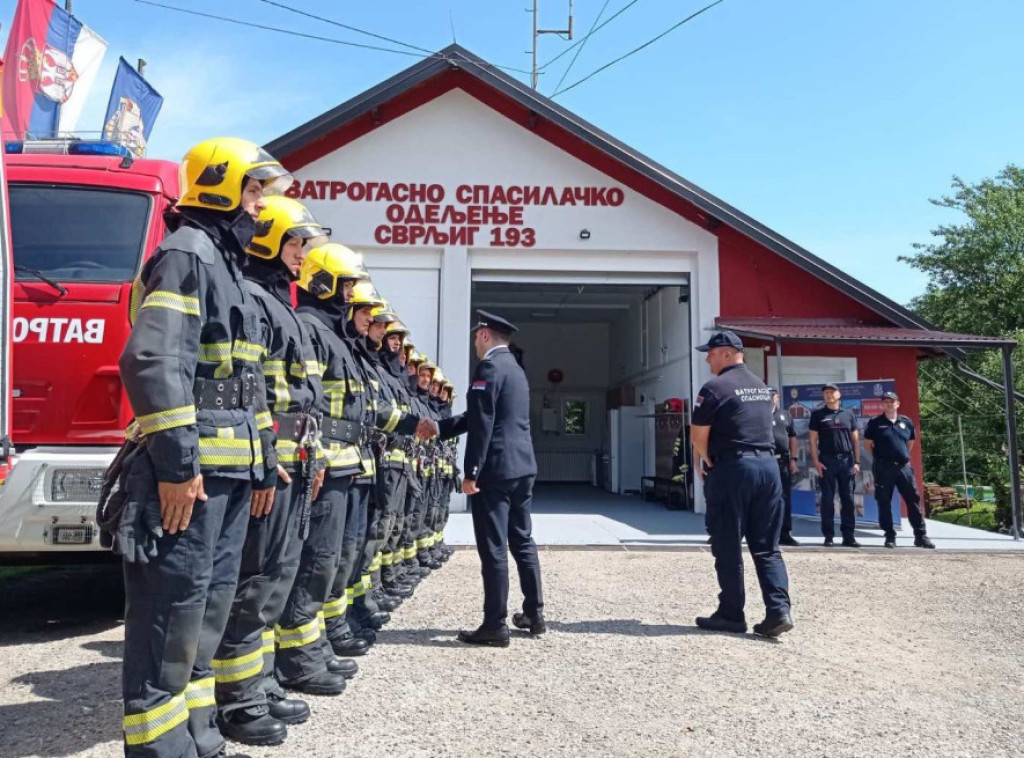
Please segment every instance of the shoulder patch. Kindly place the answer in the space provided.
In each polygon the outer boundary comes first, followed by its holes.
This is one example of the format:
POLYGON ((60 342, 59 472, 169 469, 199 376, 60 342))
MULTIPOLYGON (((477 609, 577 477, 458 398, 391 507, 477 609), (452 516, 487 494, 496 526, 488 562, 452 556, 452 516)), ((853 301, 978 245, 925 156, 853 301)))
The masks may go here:
POLYGON ((172 249, 196 255, 200 261, 208 265, 213 265, 218 251, 216 247, 206 234, 200 230, 190 226, 182 226, 163 240, 160 247, 166 250, 172 249))
POLYGON ((486 390, 488 382, 484 381, 473 381, 470 387, 470 390, 486 390))

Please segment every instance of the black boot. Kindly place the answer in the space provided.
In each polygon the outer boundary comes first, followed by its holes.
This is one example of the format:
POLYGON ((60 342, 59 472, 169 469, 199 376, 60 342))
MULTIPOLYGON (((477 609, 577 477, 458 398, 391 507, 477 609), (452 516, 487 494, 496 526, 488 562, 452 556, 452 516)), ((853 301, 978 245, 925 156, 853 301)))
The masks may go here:
POLYGON ((310 679, 297 683, 286 683, 282 686, 288 689, 311 695, 326 696, 333 696, 341 694, 346 689, 346 678, 341 675, 325 671, 310 679))
POLYGON ((263 706, 249 709, 242 708, 217 716, 217 724, 221 733, 226 739, 246 745, 261 746, 272 746, 282 744, 287 736, 287 727, 282 721, 270 715, 268 707, 263 706))
POLYGON ((327 662, 327 668, 330 673, 335 674, 339 674, 346 679, 351 679, 355 677, 359 670, 358 664, 356 662, 346 658, 334 657, 327 662))
POLYGON ((400 598, 404 599, 412 596, 414 591, 410 585, 401 583, 384 584, 384 590, 386 594, 394 598, 400 598))
POLYGON ((331 640, 331 646, 335 655, 343 657, 352 657, 365 655, 371 646, 367 641, 350 633, 336 640, 331 640))
POLYGON ((792 617, 787 611, 781 615, 775 616, 768 616, 761 622, 754 625, 753 630, 754 634, 765 637, 772 638, 776 638, 782 634, 791 630, 794 628, 792 617))
POLYGON ((266 694, 270 715, 286 724, 298 724, 306 722, 311 714, 308 704, 300 699, 287 698, 274 692, 266 694))
POLYGON ((508 626, 502 626, 496 629, 488 629, 482 626, 474 631, 459 631, 457 639, 461 642, 472 645, 487 646, 505 648, 509 647, 510 641, 508 626))

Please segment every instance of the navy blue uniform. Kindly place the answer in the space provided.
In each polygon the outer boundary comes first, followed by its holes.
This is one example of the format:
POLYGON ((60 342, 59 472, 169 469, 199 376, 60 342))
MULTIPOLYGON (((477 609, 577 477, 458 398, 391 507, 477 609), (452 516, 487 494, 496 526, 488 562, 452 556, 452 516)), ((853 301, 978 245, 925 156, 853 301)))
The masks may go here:
POLYGON ((467 396, 467 412, 440 421, 441 437, 445 439, 468 432, 464 462, 464 477, 475 481, 481 491, 470 500, 477 547, 481 561, 484 587, 484 628, 493 629, 505 626, 509 585, 507 552, 510 548, 515 560, 524 597, 523 612, 532 619, 542 614, 543 607, 539 561, 532 533, 531 515, 532 489, 537 471, 529 424, 529 386, 525 373, 507 347, 503 346, 491 350, 477 366, 467 396))
POLYGON ((854 465, 856 461, 852 435, 858 429, 856 416, 849 408, 841 408, 834 411, 824 407, 813 411, 810 418, 809 429, 818 433, 818 458, 825 469, 820 481, 821 499, 821 531, 826 540, 834 537, 834 499, 838 491, 841 506, 840 527, 843 540, 853 540, 855 527, 855 506, 853 496, 855 482, 854 465))
POLYGON ((908 516, 916 538, 924 536, 926 531, 915 475, 910 463, 909 443, 916 438, 915 426, 909 417, 899 415, 892 421, 882 414, 869 420, 864 433, 865 439, 873 442, 873 457, 872 470, 875 482, 875 494, 879 511, 879 524, 887 537, 895 538, 891 506, 894 489, 899 492, 907 506, 908 516))
POLYGON ((718 615, 730 621, 744 621, 745 596, 741 542, 745 536, 754 562, 768 616, 779 617, 789 614, 788 575, 778 546, 783 517, 782 488, 773 451, 771 390, 741 364, 728 367, 701 388, 694 406, 692 425, 710 427, 708 453, 713 465, 705 478, 708 526, 720 589, 718 615))
POLYGON ((779 467, 783 495, 784 511, 782 533, 789 534, 792 529, 792 475, 790 469, 790 439, 796 437, 793 421, 788 412, 780 408, 774 411, 772 417, 772 426, 775 454, 779 467))

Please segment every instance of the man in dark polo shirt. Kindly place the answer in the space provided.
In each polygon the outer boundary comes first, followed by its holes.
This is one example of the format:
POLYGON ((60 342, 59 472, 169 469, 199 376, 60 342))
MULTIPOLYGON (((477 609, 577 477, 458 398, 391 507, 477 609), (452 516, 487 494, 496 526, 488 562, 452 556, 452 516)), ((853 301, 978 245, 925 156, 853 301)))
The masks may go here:
POLYGON ((788 412, 780 407, 780 394, 777 388, 771 387, 773 406, 772 426, 775 457, 778 463, 782 486, 784 510, 782 530, 779 544, 787 546, 799 546, 799 542, 792 536, 792 479, 798 470, 796 461, 797 449, 796 435, 792 418, 788 412))
POLYGON ((894 489, 899 492, 907 506, 908 517, 914 532, 916 547, 935 548, 927 534, 914 472, 910 464, 910 458, 916 438, 915 427, 911 419, 898 413, 899 399, 895 392, 885 392, 883 396, 883 413, 869 420, 864 434, 866 448, 873 458, 872 470, 875 481, 875 497, 878 503, 879 523, 885 534, 885 548, 896 548, 896 535, 894 530, 891 505, 894 489))
POLYGON ((853 496, 856 475, 860 472, 860 459, 859 434, 856 415, 848 408, 840 407, 841 393, 837 385, 830 383, 822 387, 825 407, 813 410, 809 423, 809 445, 812 462, 820 477, 821 499, 821 526, 825 546, 832 546, 834 539, 834 499, 838 490, 841 506, 841 530, 843 546, 859 548, 859 544, 854 536, 855 522, 855 506, 853 496))
POLYGON ((696 618, 697 626, 710 630, 743 633, 747 628, 744 611, 745 597, 741 543, 745 537, 756 568, 767 617, 752 628, 756 635, 775 638, 793 628, 786 568, 778 546, 783 514, 781 481, 773 451, 771 390, 744 366, 743 344, 732 331, 714 333, 706 344, 695 349, 707 353, 707 362, 715 376, 702 387, 694 403, 691 425, 691 440, 698 465, 703 461, 707 513, 706 517, 720 590, 718 608, 711 616, 696 618))

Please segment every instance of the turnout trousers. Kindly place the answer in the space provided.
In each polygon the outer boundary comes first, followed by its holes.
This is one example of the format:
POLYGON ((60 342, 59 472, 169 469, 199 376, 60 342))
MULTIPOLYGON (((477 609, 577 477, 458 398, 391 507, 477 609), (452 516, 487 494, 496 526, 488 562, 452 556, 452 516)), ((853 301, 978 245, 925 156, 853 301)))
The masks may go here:
POLYGON ((840 501, 840 528, 843 539, 853 539, 855 528, 855 508, 854 497, 855 477, 853 469, 853 457, 847 454, 834 456, 830 455, 819 456, 824 468, 824 473, 820 480, 821 502, 820 506, 822 535, 827 538, 834 538, 834 496, 838 493, 840 501))
POLYGON ((527 616, 535 617, 543 611, 543 605, 540 568, 537 548, 532 536, 531 504, 534 476, 490 482, 470 499, 471 512, 484 589, 484 627, 490 629, 500 628, 506 624, 509 585, 508 564, 508 551, 512 553, 518 571, 520 587, 524 596, 523 611, 527 616))
POLYGON ((743 575, 742 540, 746 539, 752 557, 768 615, 777 616, 789 611, 788 576, 779 545, 783 514, 782 490, 777 463, 770 453, 757 455, 745 454, 719 456, 705 479, 705 494, 707 505, 706 522, 711 535, 711 544, 720 591, 718 613, 727 620, 744 621, 745 591, 743 575))
POLYGON ((399 581, 404 574, 404 568, 401 564, 404 560, 404 546, 403 542, 406 532, 406 524, 410 514, 411 493, 413 489, 411 482, 412 473, 407 467, 393 493, 394 517, 394 524, 382 548, 382 560, 381 579, 383 583, 389 586, 399 581))
POLYGON ((404 565, 405 569, 416 569, 419 565, 417 558, 417 540, 423 528, 427 499, 427 491, 431 485, 431 478, 424 476, 419 476, 407 486, 406 521, 401 543, 404 565))
POLYGON ((878 506, 879 524, 887 537, 895 538, 892 511, 892 501, 894 490, 899 492, 907 506, 907 514, 915 536, 921 537, 927 534, 914 472, 910 464, 902 464, 875 459, 872 469, 875 481, 875 496, 878 506))
MULTIPOLYGON (((207 502, 196 502, 188 528, 173 535, 167 533, 157 541, 157 556, 145 564, 124 562, 126 602, 123 678, 125 755, 142 758, 210 758, 226 744, 216 725, 214 655, 225 629, 236 590, 249 516, 251 485, 249 478, 234 479, 210 473, 203 476, 207 502)), ((151 467, 147 482, 129 473, 128 497, 144 499, 146 506, 160 508, 157 489, 151 467)))
POLYGON ((368 538, 363 554, 363 564, 367 566, 371 588, 380 588, 382 579, 386 576, 389 570, 393 571, 395 557, 393 547, 395 533, 400 530, 399 523, 400 518, 404 523, 404 514, 408 484, 408 475, 404 465, 378 468, 377 499, 381 505, 380 514, 375 527, 370 529, 372 539, 368 538))
POLYGON ((336 477, 327 476, 318 498, 311 508, 309 534, 301 547, 296 576, 275 629, 276 654, 274 660, 274 670, 277 680, 285 684, 301 683, 326 671, 326 663, 321 642, 324 625, 324 605, 332 586, 346 524, 348 495, 352 480, 350 476, 336 477))
MULTIPOLYGON (((342 542, 324 610, 327 641, 344 639, 352 632, 347 620, 347 609, 354 601, 360 567, 356 559, 360 548, 364 543, 366 535, 369 501, 374 482, 363 479, 353 482, 347 493, 347 514, 342 542)), ((323 649, 325 656, 330 650, 326 645, 323 649)))
POLYGON ((213 663, 216 680, 216 695, 219 708, 223 714, 240 708, 266 706, 265 673, 273 670, 274 646, 273 629, 279 618, 297 571, 302 544, 299 535, 302 483, 287 484, 279 479, 276 489, 274 504, 270 513, 260 518, 250 518, 243 550, 239 581, 227 626, 213 663))

